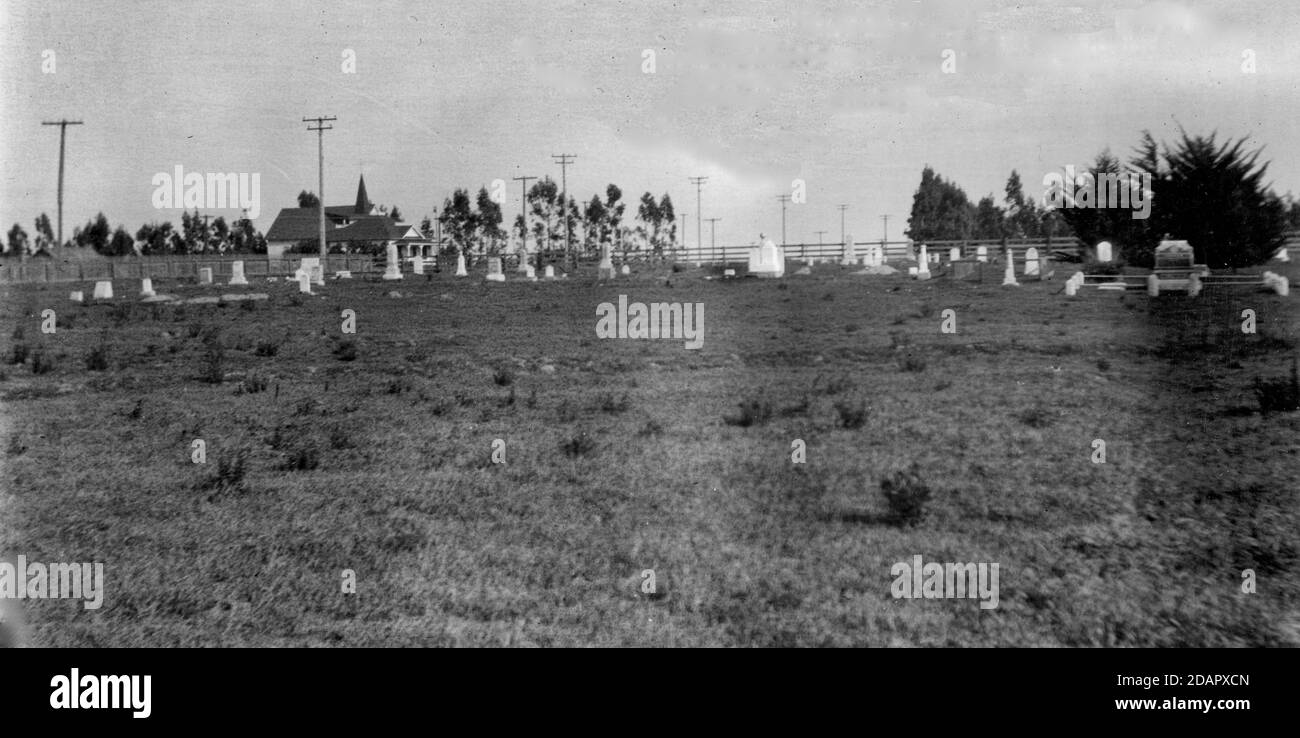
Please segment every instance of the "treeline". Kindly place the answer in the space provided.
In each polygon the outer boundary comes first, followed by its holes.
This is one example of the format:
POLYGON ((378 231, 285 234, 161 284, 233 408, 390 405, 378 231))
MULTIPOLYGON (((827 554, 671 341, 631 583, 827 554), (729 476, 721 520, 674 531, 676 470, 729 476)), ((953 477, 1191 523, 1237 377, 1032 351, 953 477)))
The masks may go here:
MULTIPOLYGON (((107 256, 239 253, 266 254, 266 241, 262 233, 254 228, 251 220, 244 218, 228 223, 224 217, 206 218, 196 210, 193 214, 183 211, 179 231, 170 221, 143 224, 132 236, 121 224, 114 230, 102 212, 82 226, 74 229, 72 237, 62 246, 93 249, 97 253, 107 256)), ((4 253, 7 257, 42 252, 50 253, 56 241, 48 216, 43 213, 34 220, 34 235, 29 235, 17 222, 8 230, 4 253)))
POLYGON ((1124 261, 1135 266, 1152 266, 1154 247, 1164 238, 1189 241, 1199 262, 1219 269, 1264 263, 1283 244, 1287 230, 1300 228, 1300 202, 1290 195, 1278 196, 1265 185, 1266 163, 1258 163, 1260 150, 1246 151, 1246 139, 1218 143, 1215 136, 1190 136, 1184 132, 1174 145, 1159 145, 1147 131, 1126 166, 1106 149, 1090 165, 1058 175, 1058 188, 1027 198, 1018 172, 1011 171, 1000 204, 991 192, 973 205, 963 190, 926 166, 914 196, 907 234, 915 241, 1021 238, 1076 237, 1091 246, 1103 240, 1111 241, 1124 261), (1122 201, 1132 206, 1140 199, 1150 205, 1145 217, 1134 218, 1136 207, 1098 207, 1103 183, 1118 183, 1127 188, 1122 201))
POLYGON ((657 199, 648 191, 640 197, 633 222, 623 222, 627 207, 621 188, 609 183, 603 195, 595 194, 582 205, 573 196, 562 193, 557 183, 548 176, 537 181, 526 191, 524 207, 527 213, 527 230, 523 213, 515 214, 509 230, 503 228, 505 214, 484 186, 472 199, 467 189, 458 189, 446 200, 435 221, 426 216, 419 229, 430 237, 440 232, 444 248, 472 254, 496 254, 505 251, 509 236, 522 240, 526 237, 529 250, 563 251, 570 246, 575 254, 595 254, 603 244, 617 250, 649 251, 659 255, 678 246, 678 227, 671 197, 666 193, 657 199))

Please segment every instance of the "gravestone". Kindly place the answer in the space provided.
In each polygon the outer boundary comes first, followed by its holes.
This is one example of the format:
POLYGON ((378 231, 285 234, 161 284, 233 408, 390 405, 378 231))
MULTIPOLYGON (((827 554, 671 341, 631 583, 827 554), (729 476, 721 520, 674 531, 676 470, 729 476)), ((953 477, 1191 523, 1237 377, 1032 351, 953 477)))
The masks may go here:
POLYGON ((213 268, 205 267, 199 269, 199 278, 200 284, 213 284, 213 268))
POLYGON ((949 250, 949 261, 954 262, 958 261, 962 258, 961 251, 960 247, 951 247, 949 250))
POLYGON ((1275 256, 1276 259, 1281 262, 1290 262, 1289 254, 1288 250, 1286 246, 1281 246, 1278 250, 1275 256))
POLYGON ((335 278, 336 280, 343 279, 351 279, 352 277, 350 270, 342 270, 340 271, 336 271, 335 278))
POLYGON ((70 293, 70 300, 74 302, 80 303, 84 303, 84 295, 83 291, 74 291, 70 293))
POLYGON ((93 299, 113 299, 112 281, 104 281, 97 281, 93 293, 93 299))
POLYGON ((534 266, 531 264, 526 263, 524 273, 526 278, 531 281, 535 281, 537 279, 534 266))
POLYGON ((977 249, 976 256, 976 260, 980 262, 988 262, 987 250, 986 246, 981 245, 977 249))
POLYGON ((544 273, 544 278, 549 280, 551 279, 555 279, 554 265, 549 264, 545 266, 544 273))
POLYGON ((628 264, 622 264, 620 270, 620 274, 623 276, 630 276, 630 268, 628 264))
POLYGON ((911 265, 908 269, 908 275, 914 277, 918 276, 919 272, 919 268, 911 265))
POLYGON ((1084 276, 1082 272, 1077 272, 1069 278, 1065 284, 1065 294, 1068 296, 1075 296, 1078 290, 1083 284, 1084 280, 1084 276))
POLYGON ((855 245, 851 235, 846 235, 842 247, 842 253, 841 264, 845 266, 856 265, 858 261, 855 245))
POLYGON ((313 285, 324 285, 323 270, 320 257, 305 257, 301 259, 300 268, 307 273, 313 285))
POLYGON ((978 278, 979 274, 979 266, 978 262, 967 260, 958 260, 950 262, 953 272, 953 278, 958 279, 967 279, 978 278))
POLYGON ((1033 276, 1040 276, 1040 270, 1039 255, 1036 248, 1031 247, 1026 250, 1025 257, 1025 265, 1024 274, 1026 277, 1033 276))
POLYGON ((1276 274, 1270 271, 1263 272, 1263 284, 1272 289, 1280 296, 1289 296, 1289 279, 1285 276, 1276 274))
POLYGON ((300 269, 296 274, 296 280, 298 283, 300 293, 312 294, 311 287, 311 277, 308 271, 300 269))
POLYGON ((750 249, 749 257, 748 274, 763 278, 779 278, 784 276, 784 255, 781 249, 772 241, 761 234, 759 245, 750 249))
POLYGON ((141 279, 141 286, 140 297, 152 297, 157 295, 153 288, 151 278, 146 277, 141 279))
POLYGON ((919 280, 927 280, 931 278, 931 274, 929 268, 929 256, 926 243, 919 246, 919 260, 917 276, 919 280))
POLYGON ((1107 263, 1112 260, 1112 244, 1107 241, 1102 241, 1097 244, 1096 249, 1096 255, 1097 261, 1107 263))
POLYGON ((229 281, 229 286, 246 286, 249 284, 245 275, 244 264, 242 260, 232 261, 231 268, 231 277, 229 281))
POLYGON ((410 257, 413 273, 417 275, 424 275, 424 257, 417 254, 416 256, 410 257))
POLYGON ((724 278, 735 277, 736 275, 736 270, 729 268, 724 270, 724 275, 723 273, 724 278))
POLYGON ((457 266, 455 276, 458 277, 467 277, 468 275, 465 258, 463 252, 457 254, 457 266))
POLYGON ((388 242, 386 248, 385 271, 381 279, 390 281, 395 280, 401 280, 403 277, 400 270, 400 264, 398 254, 397 245, 393 242, 388 242))
POLYGON ((613 279, 615 276, 615 271, 612 262, 608 244, 602 244, 600 248, 601 259, 598 266, 598 279, 613 279))
POLYGON ((1147 285, 1148 295, 1151 297, 1157 297, 1160 291, 1159 282, 1159 277, 1153 272, 1147 276, 1147 285))
POLYGON ((505 277, 502 268, 502 262, 500 257, 492 257, 488 259, 488 272, 486 278, 487 281, 496 282, 505 282, 505 277))

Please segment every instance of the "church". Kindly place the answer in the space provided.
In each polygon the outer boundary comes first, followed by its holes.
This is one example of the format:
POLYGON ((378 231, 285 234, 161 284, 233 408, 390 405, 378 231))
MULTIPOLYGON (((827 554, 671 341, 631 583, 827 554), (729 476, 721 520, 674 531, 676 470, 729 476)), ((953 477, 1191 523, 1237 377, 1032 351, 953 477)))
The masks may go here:
MULTIPOLYGON (((326 242, 332 251, 336 245, 347 251, 375 249, 382 253, 389 243, 396 243, 400 257, 429 256, 433 253, 433 242, 412 225, 400 223, 378 208, 368 199, 363 175, 359 181, 355 204, 325 207, 326 242)), ((268 257, 279 258, 299 243, 306 241, 318 249, 319 231, 319 209, 315 207, 281 209, 266 235, 268 257)))

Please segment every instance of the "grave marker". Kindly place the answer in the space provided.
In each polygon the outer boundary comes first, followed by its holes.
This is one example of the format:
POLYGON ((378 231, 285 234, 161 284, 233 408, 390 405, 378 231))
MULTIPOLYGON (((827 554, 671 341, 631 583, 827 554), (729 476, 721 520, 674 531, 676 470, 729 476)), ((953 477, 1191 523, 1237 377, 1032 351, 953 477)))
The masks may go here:
POLYGON ((1096 253, 1097 261, 1107 263, 1112 260, 1112 244, 1107 241, 1102 241, 1096 245, 1096 253))
POLYGON ((1025 257, 1025 265, 1024 274, 1026 277, 1033 276, 1040 276, 1040 263, 1038 250, 1034 247, 1030 247, 1026 250, 1025 257))
POLYGON ((615 271, 612 263, 609 246, 608 244, 601 244, 600 251, 601 255, 601 259, 598 266, 598 279, 613 279, 615 276, 615 271))
POLYGON ((141 279, 141 286, 140 297, 152 297, 157 295, 153 288, 151 278, 146 277, 141 279))
POLYGON ((245 275, 244 265, 244 261, 240 260, 232 261, 231 268, 231 277, 229 281, 229 286, 246 286, 249 284, 245 275))
POLYGON ((465 258, 463 252, 459 252, 457 255, 457 267, 455 275, 457 277, 467 277, 468 275, 465 258))
POLYGON ((976 260, 980 262, 988 262, 987 251, 987 247, 982 245, 977 248, 976 256, 976 260))
POLYGON ((486 278, 487 281, 496 282, 505 282, 505 277, 502 268, 502 261, 500 257, 490 257, 488 260, 488 272, 486 278))
POLYGON ((396 280, 401 280, 404 276, 401 274, 397 246, 395 242, 387 242, 386 252, 385 271, 381 279, 389 281, 396 280))
POLYGON ((97 281, 94 289, 93 296, 94 299, 113 299, 112 281, 97 281))
POLYGON ((209 267, 199 268, 199 278, 200 284, 209 285, 213 283, 213 269, 209 267))
POLYGON ((926 243, 919 246, 920 253, 919 256, 919 263, 917 275, 918 279, 923 281, 931 278, 931 274, 929 268, 929 256, 926 243))

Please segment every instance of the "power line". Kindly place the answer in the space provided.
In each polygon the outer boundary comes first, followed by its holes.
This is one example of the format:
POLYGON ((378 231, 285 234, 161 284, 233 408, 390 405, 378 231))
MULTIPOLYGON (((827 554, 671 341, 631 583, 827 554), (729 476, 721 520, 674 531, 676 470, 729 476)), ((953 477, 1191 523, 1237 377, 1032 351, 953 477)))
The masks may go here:
POLYGON ((782 202, 782 248, 784 248, 786 244, 786 205, 791 199, 791 195, 778 195, 777 199, 782 202))
POLYGON ((327 253, 325 215, 325 199, 323 187, 323 132, 334 127, 323 125, 327 122, 338 120, 335 116, 323 116, 312 118, 304 117, 302 122, 315 123, 315 127, 309 125, 307 130, 318 132, 318 190, 319 228, 319 251, 321 259, 321 273, 323 277, 326 266, 327 253))
POLYGON ((699 176, 695 177, 688 177, 689 181, 697 186, 697 249, 702 252, 702 231, 701 218, 702 214, 701 193, 702 185, 708 180, 708 176, 699 176))
POLYGON ((50 126, 55 125, 60 126, 60 143, 58 189, 57 237, 59 246, 63 246, 62 232, 63 210, 63 192, 64 172, 66 129, 68 125, 83 125, 83 121, 71 121, 63 119, 57 121, 43 121, 42 125, 50 126))
POLYGON ((557 155, 553 154, 552 157, 555 163, 561 164, 562 170, 561 216, 564 218, 566 229, 566 261, 571 255, 571 221, 568 210, 567 185, 567 165, 572 163, 576 159, 576 155, 568 154, 561 154, 557 155))

